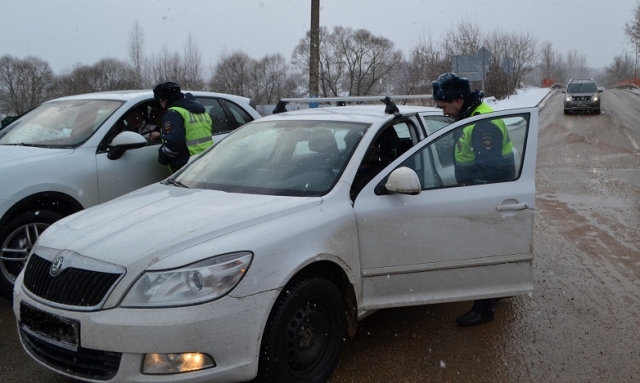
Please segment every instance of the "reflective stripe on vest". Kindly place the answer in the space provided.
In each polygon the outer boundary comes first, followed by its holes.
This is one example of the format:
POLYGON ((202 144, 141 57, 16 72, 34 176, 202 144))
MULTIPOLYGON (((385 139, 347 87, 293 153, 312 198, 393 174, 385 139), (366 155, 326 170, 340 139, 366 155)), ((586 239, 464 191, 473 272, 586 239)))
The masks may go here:
MULTIPOLYGON (((470 125, 462 129, 464 130, 456 145, 455 154, 456 164, 463 166, 471 166, 475 165, 475 153, 472 147, 472 133, 475 125, 470 125)), ((490 122, 497 127, 502 134, 502 158, 507 159, 513 156, 513 145, 509 135, 507 127, 502 119, 495 119, 490 122)), ((482 114, 490 113, 494 111, 490 106, 482 102, 472 113, 471 116, 482 114)))
POLYGON ((213 144, 212 133, 211 129, 212 125, 211 117, 206 113, 193 113, 181 107, 170 107, 169 110, 173 110, 177 112, 182 116, 184 123, 186 143, 191 156, 200 153, 213 144))

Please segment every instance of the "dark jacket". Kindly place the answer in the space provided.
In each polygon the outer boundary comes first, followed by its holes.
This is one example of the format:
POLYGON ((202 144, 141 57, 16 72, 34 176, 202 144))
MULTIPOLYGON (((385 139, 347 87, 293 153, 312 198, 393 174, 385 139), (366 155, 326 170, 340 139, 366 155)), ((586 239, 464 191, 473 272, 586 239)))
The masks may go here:
MULTIPOLYGON (((188 162, 190 156, 188 148, 187 149, 185 126, 183 118, 179 113, 173 110, 169 110, 162 116, 161 131, 161 136, 163 143, 159 149, 158 162, 164 165, 169 165, 174 173, 188 162)), ((196 100, 191 93, 186 93, 184 98, 177 100, 166 107, 180 107, 194 113, 205 113, 206 109, 196 100)))

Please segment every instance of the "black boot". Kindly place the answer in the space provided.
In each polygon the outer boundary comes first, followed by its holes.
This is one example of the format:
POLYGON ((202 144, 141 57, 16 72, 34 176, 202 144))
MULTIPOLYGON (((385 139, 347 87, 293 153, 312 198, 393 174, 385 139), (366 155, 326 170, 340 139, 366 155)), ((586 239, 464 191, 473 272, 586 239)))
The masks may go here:
POLYGON ((494 319, 494 310, 496 299, 485 299, 481 300, 475 300, 471 310, 462 316, 456 319, 456 323, 460 326, 472 326, 491 321, 494 319))

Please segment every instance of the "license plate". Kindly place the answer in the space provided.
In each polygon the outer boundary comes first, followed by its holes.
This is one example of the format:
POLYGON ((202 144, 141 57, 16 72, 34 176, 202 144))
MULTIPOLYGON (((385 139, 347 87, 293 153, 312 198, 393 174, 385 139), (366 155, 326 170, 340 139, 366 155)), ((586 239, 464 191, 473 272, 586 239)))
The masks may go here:
POLYGON ((72 351, 77 351, 79 346, 80 323, 76 320, 66 318, 43 311, 21 301, 20 309, 21 329, 34 336, 42 340, 72 351))

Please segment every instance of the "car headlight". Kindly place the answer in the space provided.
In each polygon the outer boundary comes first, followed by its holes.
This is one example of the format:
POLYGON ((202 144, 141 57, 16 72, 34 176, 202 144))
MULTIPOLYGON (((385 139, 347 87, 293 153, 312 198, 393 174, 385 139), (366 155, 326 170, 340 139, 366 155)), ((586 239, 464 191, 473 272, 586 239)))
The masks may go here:
POLYGON ((178 269, 161 271, 151 271, 143 273, 126 295, 120 306, 125 307, 169 307, 193 305, 217 299, 229 293, 240 281, 245 274, 251 262, 253 256, 252 252, 239 252, 216 256, 178 269))
POLYGON ((597 92, 592 98, 592 100, 597 102, 599 99, 597 92))
POLYGON ((569 95, 567 95, 565 99, 567 102, 572 101, 572 97, 569 95))

